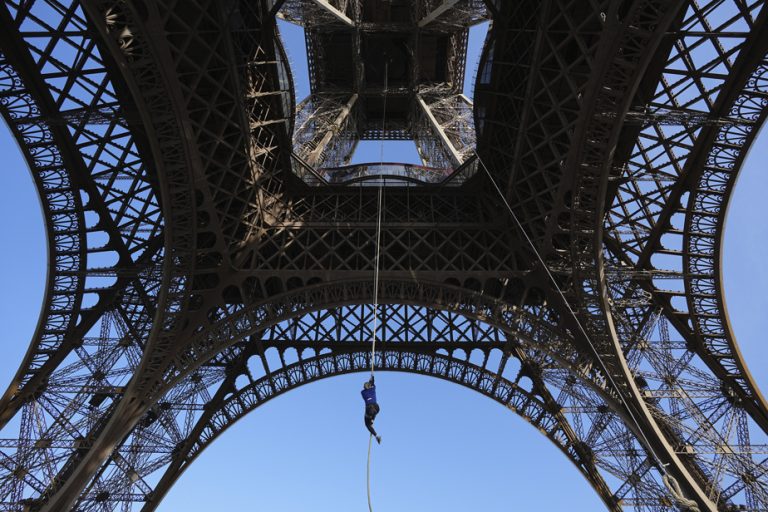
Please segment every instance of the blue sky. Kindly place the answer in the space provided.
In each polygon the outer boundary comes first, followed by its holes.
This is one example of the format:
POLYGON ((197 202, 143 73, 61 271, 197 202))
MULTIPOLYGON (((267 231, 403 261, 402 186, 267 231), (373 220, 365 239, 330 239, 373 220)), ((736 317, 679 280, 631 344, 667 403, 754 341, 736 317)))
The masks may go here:
MULTIPOLYGON (((378 512, 412 510, 468 511, 513 511, 600 510, 603 506, 575 469, 542 435, 496 403, 459 386, 426 377, 394 373, 380 373, 377 380, 382 411, 376 423, 384 443, 374 447, 372 468, 374 509, 378 512)), ((362 510, 366 507, 365 468, 368 437, 362 422, 362 402, 358 392, 365 375, 338 377, 299 388, 264 405, 230 429, 204 453, 169 494, 159 511, 264 510, 275 512, 362 510)), ((0 351, 0 387, 10 381, 34 331, 42 298, 46 266, 44 233, 40 210, 29 173, 4 125, 0 129, 0 148, 4 161, 0 202, 0 234, 4 241, 0 257, 0 325, 4 326, 0 351)), ((767 308, 768 269, 763 256, 768 248, 768 229, 759 211, 768 188, 768 132, 764 131, 754 147, 735 191, 726 229, 724 280, 731 320, 746 357, 762 389, 768 391, 768 370, 765 363, 768 352, 763 334, 767 308)), ((385 160, 406 161, 404 147, 387 146, 385 160)), ((379 145, 375 143, 370 150, 369 160, 378 160, 379 145)), ((474 78, 474 62, 467 66, 469 76, 474 78)), ((472 44, 483 38, 475 33, 472 44)))

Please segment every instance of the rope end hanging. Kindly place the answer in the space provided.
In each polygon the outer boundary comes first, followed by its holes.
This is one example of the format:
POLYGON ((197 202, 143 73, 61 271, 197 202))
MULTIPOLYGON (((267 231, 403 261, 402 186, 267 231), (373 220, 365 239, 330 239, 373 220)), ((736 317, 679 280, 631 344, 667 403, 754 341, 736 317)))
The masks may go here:
POLYGON ((371 452, 373 437, 374 437, 372 433, 369 438, 367 461, 366 479, 367 481, 367 494, 368 506, 369 512, 373 512, 371 497, 370 480, 370 474, 371 452))
MULTIPOLYGON (((378 189, 374 268, 372 335, 370 369, 370 380, 364 387, 363 396, 366 401, 366 425, 370 432, 367 457, 367 467, 366 471, 368 508, 369 512, 373 512, 371 497, 370 480, 371 452, 373 439, 376 438, 377 443, 381 444, 381 436, 373 432, 373 421, 380 408, 376 402, 374 381, 377 333, 378 329, 378 301, 381 233, 383 193, 383 184, 379 182, 378 189)), ((380 163, 383 163, 384 147, 384 134, 386 127, 386 105, 388 82, 388 61, 385 66, 384 109, 382 117, 382 133, 380 163)))
POLYGON ((676 505, 684 512, 701 512, 697 502, 686 497, 676 479, 671 475, 665 472, 662 474, 662 480, 669 493, 670 493, 676 505))

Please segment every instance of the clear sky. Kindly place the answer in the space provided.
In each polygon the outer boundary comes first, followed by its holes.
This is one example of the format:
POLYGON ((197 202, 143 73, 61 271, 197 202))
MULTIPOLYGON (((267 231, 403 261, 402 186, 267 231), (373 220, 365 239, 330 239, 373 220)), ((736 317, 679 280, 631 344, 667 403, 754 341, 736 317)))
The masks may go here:
MULTIPOLYGON (((377 381, 382 410, 376 425, 383 437, 383 445, 374 447, 372 470, 373 501, 376 512, 439 510, 443 512, 601 510, 603 505, 564 456, 538 432, 498 404, 457 385, 422 376, 380 372, 377 381)), ((364 374, 338 377, 301 387, 262 406, 228 431, 207 450, 176 485, 158 510, 162 512, 228 510, 284 512, 360 511, 366 509, 365 470, 368 435, 363 426, 360 390, 364 374)), ((0 349, 0 388, 6 386, 24 354, 35 327, 41 303, 46 272, 45 242, 39 204, 28 170, 5 126, 0 125, 0 149, 4 161, 0 191, 0 235, 4 241, 0 255, 0 324, 3 328, 0 349)), ((763 390, 768 392, 768 374, 764 319, 768 310, 768 269, 763 258, 768 248, 768 229, 760 212, 768 186, 768 132, 764 131, 750 155, 735 191, 726 229, 724 280, 731 319, 745 356, 763 390)), ((386 160, 402 162, 405 148, 387 147, 386 160)), ((302 56, 294 54, 304 43, 294 34, 290 49, 294 63, 302 56)), ((378 144, 370 150, 369 161, 378 159, 378 144)), ((474 78, 474 62, 470 61, 467 74, 474 78)), ((483 35, 473 34, 472 44, 478 45, 483 35)))

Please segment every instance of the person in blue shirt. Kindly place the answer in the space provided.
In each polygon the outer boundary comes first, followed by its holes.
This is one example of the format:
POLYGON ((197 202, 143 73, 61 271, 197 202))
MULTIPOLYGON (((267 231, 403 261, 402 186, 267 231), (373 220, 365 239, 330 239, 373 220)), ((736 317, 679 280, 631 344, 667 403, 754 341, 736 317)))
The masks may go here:
POLYGON ((381 443, 381 437, 376 432, 373 425, 376 415, 380 412, 380 407, 376 400, 376 392, 373 374, 368 381, 364 383, 364 387, 361 394, 365 402, 365 414, 364 418, 365 424, 368 430, 376 439, 379 444, 381 443))

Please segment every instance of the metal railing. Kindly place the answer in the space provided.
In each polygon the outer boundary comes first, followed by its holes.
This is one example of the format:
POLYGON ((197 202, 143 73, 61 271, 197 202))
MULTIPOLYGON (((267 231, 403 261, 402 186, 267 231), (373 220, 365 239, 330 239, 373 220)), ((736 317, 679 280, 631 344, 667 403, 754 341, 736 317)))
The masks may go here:
POLYGON ((314 169, 295 154, 292 157, 294 173, 310 186, 377 186, 381 185, 397 187, 420 186, 460 186, 477 172, 477 158, 473 155, 457 169, 432 167, 414 164, 400 163, 364 163, 337 167, 314 169))

